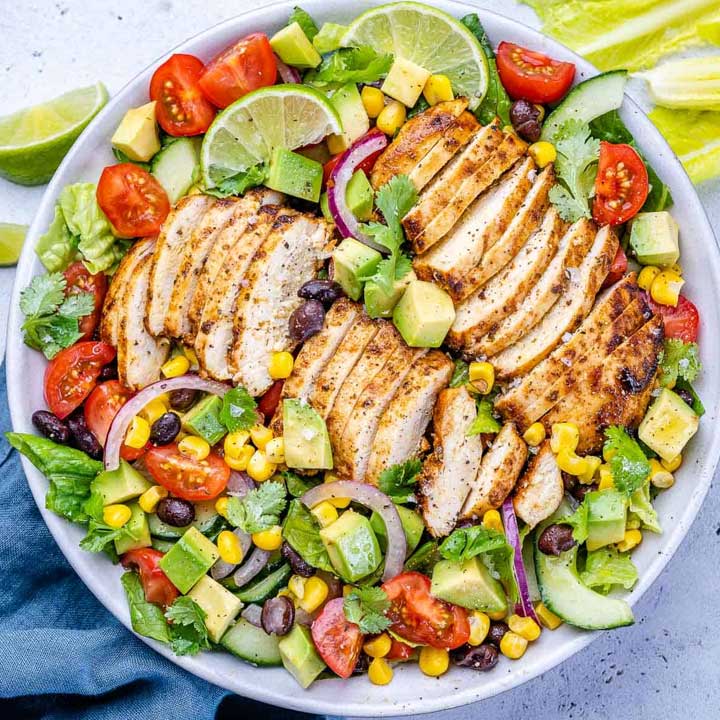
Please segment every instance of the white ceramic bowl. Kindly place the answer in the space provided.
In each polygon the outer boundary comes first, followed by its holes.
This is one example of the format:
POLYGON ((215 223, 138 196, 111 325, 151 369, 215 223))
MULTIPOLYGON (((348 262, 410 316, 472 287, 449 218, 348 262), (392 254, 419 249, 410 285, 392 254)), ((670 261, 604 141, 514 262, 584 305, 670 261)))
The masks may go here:
MULTIPOLYGON (((681 227, 682 259, 688 282, 685 290, 701 309, 703 331, 700 344, 704 371, 697 387, 707 409, 698 433, 689 446, 675 486, 659 498, 656 504, 666 533, 661 536, 648 535, 634 556, 640 571, 640 581, 628 598, 633 605, 662 571, 690 527, 710 484, 720 451, 720 434, 715 431, 718 412, 720 345, 718 310, 720 303, 720 267, 718 250, 708 220, 690 181, 664 140, 635 104, 627 98, 621 114, 648 158, 671 190, 675 201, 672 211, 681 227)), ((176 658, 164 645, 142 638, 153 648, 190 672, 241 695, 288 708, 317 713, 376 716, 432 712, 477 701, 516 686, 548 670, 590 643, 596 635, 566 627, 545 634, 519 662, 501 662, 491 673, 481 674, 456 668, 437 680, 423 676, 415 664, 399 667, 391 686, 375 687, 366 678, 322 680, 303 692, 284 669, 257 669, 221 652, 205 653, 195 657, 176 658)), ((65 184, 81 181, 96 182, 103 167, 113 162, 109 140, 127 108, 146 102, 150 77, 160 58, 118 93, 79 138, 49 185, 32 226, 18 268, 11 311, 7 350, 9 400, 14 430, 32 433, 31 412, 44 406, 41 380, 45 362, 41 355, 23 345, 20 329, 22 318, 18 308, 19 292, 42 268, 32 249, 52 219, 55 200, 65 184)), ((28 481, 41 513, 62 551, 90 590, 129 629, 128 607, 119 580, 121 570, 111 565, 104 555, 92 555, 79 549, 82 530, 43 508, 47 482, 36 469, 23 459, 28 481)), ((260 30, 270 34, 283 26, 294 2, 282 2, 238 16, 204 32, 175 49, 207 59, 243 35, 260 30)), ((458 17, 477 11, 493 43, 509 40, 576 63, 579 79, 596 74, 591 65, 563 46, 514 21, 461 2, 434 0, 433 4, 458 17)), ((361 11, 380 2, 369 0, 341 3, 322 0, 305 0, 302 4, 316 20, 346 23, 361 11)))

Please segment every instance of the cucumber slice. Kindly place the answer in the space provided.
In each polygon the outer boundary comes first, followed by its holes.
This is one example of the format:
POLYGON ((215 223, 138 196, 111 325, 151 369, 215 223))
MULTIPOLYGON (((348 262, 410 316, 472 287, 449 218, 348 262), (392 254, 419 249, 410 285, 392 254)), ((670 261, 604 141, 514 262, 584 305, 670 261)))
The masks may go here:
POLYGON ((196 138, 187 138, 183 137, 175 140, 157 153, 152 162, 152 173, 164 188, 168 196, 170 203, 174 205, 179 199, 185 195, 197 179, 199 171, 199 159, 201 140, 196 138))
POLYGON ((278 638, 253 625, 243 618, 239 618, 235 625, 225 632, 220 641, 220 645, 239 658, 258 666, 278 666, 283 664, 278 648, 278 638))
POLYGON ((288 563, 283 565, 263 579, 235 593, 238 598, 246 603, 261 603, 273 596, 285 585, 291 574, 291 568, 288 563))
POLYGON ((584 123, 588 123, 596 118, 621 106, 623 100, 624 90, 627 80, 627 70, 613 70, 588 79, 574 87, 557 107, 550 114, 544 123, 541 140, 553 142, 560 125, 569 120, 576 119, 584 123))
POLYGON ((218 522, 222 522, 222 519, 215 510, 213 501, 195 503, 195 519, 190 525, 183 527, 176 527, 168 525, 159 519, 155 513, 148 515, 148 522, 151 535, 158 538, 167 539, 176 539, 182 536, 189 527, 194 527, 204 534, 211 534, 218 522))

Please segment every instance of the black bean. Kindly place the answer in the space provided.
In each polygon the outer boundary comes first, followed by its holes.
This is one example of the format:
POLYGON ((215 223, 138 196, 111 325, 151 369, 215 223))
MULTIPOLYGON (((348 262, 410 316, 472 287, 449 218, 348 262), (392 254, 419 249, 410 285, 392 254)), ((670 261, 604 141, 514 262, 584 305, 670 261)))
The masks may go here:
POLYGON ((82 410, 65 419, 73 439, 73 444, 79 449, 87 454, 94 459, 102 459, 103 453, 102 447, 94 435, 87 426, 82 410))
POLYGON ((549 555, 557 556, 573 547, 576 543, 573 537, 573 529, 571 526, 562 524, 552 524, 546 528, 541 534, 538 540, 538 547, 544 554, 549 555))
POLYGON ((480 671, 487 671, 493 668, 497 664, 499 655, 497 647, 489 643, 484 643, 475 647, 464 646, 453 652, 453 659, 456 665, 471 668, 480 671))
POLYGON ((571 494, 577 485, 578 482, 576 477, 562 470, 561 474, 565 491, 571 494))
POLYGON ((487 641, 498 647, 499 646, 503 636, 509 631, 509 627, 505 622, 499 621, 492 621, 487 636, 487 641))
POLYGON ((116 379, 118 378, 117 366, 115 362, 113 362, 102 367, 99 377, 99 381, 103 382, 116 379))
POLYGON ((686 389, 683 388, 679 389, 675 389, 676 394, 688 405, 692 407, 694 400, 692 394, 686 389))
POLYGON ((598 486, 595 484, 584 484, 578 483, 571 489, 571 495, 579 502, 583 502, 585 495, 589 492, 596 490, 598 486))
POLYGON ((166 497, 159 501, 156 508, 156 512, 159 519, 168 525, 175 527, 184 527, 190 524, 195 518, 195 509, 192 503, 184 499, 173 497, 166 497))
POLYGON ((289 321, 289 333, 292 340, 300 342, 304 342, 311 337, 320 332, 323 326, 325 311, 323 304, 318 300, 307 300, 291 314, 289 321))
POLYGON ((510 118, 513 126, 518 135, 529 142, 536 142, 540 139, 541 133, 540 110, 526 99, 521 99, 514 102, 511 107, 510 114, 510 118))
POLYGON ((281 636, 285 635, 289 632, 293 625, 295 616, 295 611, 293 603, 287 596, 278 596, 265 601, 261 615, 261 621, 262 627, 266 632, 281 636))
POLYGON ((311 300, 317 300, 321 302, 326 306, 330 305, 344 295, 342 288, 337 282, 325 279, 323 280, 317 279, 306 282, 298 292, 298 296, 304 299, 311 300))
POLYGON ((169 393, 169 403, 172 408, 180 411, 184 411, 190 408, 195 402, 197 395, 197 391, 193 389, 177 389, 179 390, 174 390, 169 393))
POLYGON ((364 674, 368 671, 371 659, 365 652, 361 652, 358 658, 357 662, 353 671, 353 675, 357 675, 364 674))
POLYGON ((309 577, 315 574, 316 570, 303 559, 287 542, 283 542, 281 550, 281 554, 289 563, 294 573, 303 577, 309 577))
POLYGON ((66 423, 59 419, 52 412, 40 410, 32 414, 32 421, 35 426, 44 436, 57 443, 64 445, 69 443, 71 439, 71 433, 66 423))
POLYGON ((172 442, 181 430, 181 422, 179 417, 176 413, 168 412, 160 416, 151 426, 150 442, 156 445, 166 445, 172 442))

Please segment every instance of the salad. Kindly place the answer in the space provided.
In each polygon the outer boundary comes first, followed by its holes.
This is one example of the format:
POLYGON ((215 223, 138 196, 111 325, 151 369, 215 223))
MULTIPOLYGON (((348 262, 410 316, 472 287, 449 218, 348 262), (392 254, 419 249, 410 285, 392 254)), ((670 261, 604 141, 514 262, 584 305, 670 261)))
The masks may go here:
POLYGON ((417 662, 425 675, 441 676, 452 664, 482 672, 523 656, 531 644, 563 623, 590 630, 620 627, 635 621, 623 594, 639 579, 631 554, 646 534, 662 532, 653 498, 670 487, 704 409, 692 385, 699 372, 697 308, 682 292, 678 225, 667 209, 673 200, 619 116, 626 72, 611 71, 575 85, 575 65, 486 35, 476 14, 457 20, 429 6, 401 1, 371 9, 344 25, 317 22, 299 7, 277 33, 253 32, 211 59, 176 53, 154 71, 146 105, 129 108, 110 141, 117 160, 93 183, 70 184, 59 196, 54 220, 35 248, 48 273, 35 277, 21 295, 25 343, 46 356, 45 407, 31 418, 40 435, 7 433, 8 440, 48 478, 47 508, 87 529, 80 546, 120 564, 133 629, 183 655, 219 647, 256 666, 284 666, 304 689, 323 677, 365 674, 374 685, 391 683, 395 663, 417 662))

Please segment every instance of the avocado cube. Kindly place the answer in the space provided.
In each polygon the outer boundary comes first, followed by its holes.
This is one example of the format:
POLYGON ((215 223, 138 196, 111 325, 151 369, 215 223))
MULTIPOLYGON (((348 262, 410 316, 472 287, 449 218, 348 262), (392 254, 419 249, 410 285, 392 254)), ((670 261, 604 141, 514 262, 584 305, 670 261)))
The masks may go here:
POLYGON ((120 466, 113 471, 107 470, 100 472, 91 485, 92 491, 100 493, 103 499, 103 505, 122 503, 140 496, 153 485, 148 480, 124 460, 120 460, 120 466))
POLYGON ((440 347, 455 319, 455 311, 452 300, 446 292, 435 284, 418 280, 410 282, 393 312, 393 321, 406 343, 412 347, 436 348, 440 347))
POLYGON ((410 108, 416 104, 431 73, 424 68, 406 59, 396 57, 381 88, 382 92, 410 108))
POLYGON ((346 238, 333 250, 333 279, 340 284, 347 296, 356 301, 360 299, 363 289, 362 277, 373 275, 382 257, 380 253, 364 244, 352 238, 346 238))
POLYGON ((679 245, 679 231, 678 226, 671 214, 666 211, 640 213, 632 220, 629 243, 640 263, 646 265, 670 266, 677 262, 680 256, 679 245))
POLYGON ((331 445, 325 421, 306 401, 295 399, 284 399, 283 404, 283 431, 285 464, 290 468, 301 469, 333 469, 333 461, 331 445))
POLYGON ((111 139, 112 146, 126 155, 130 160, 138 162, 148 162, 161 148, 155 113, 156 100, 139 107, 128 110, 111 139))
POLYGON ((146 514, 136 502, 129 506, 132 514, 130 518, 124 527, 128 534, 122 535, 114 541, 115 548, 118 555, 121 555, 131 550, 147 547, 150 547, 152 543, 146 514))
POLYGON ((584 502, 588 505, 588 536, 586 545, 589 551, 595 550, 601 547, 622 541, 624 537, 626 526, 627 503, 625 497, 617 491, 611 489, 586 493, 584 502))
POLYGON ((321 212, 324 218, 330 223, 334 223, 335 221, 330 211, 329 206, 328 192, 323 192, 320 199, 320 206, 321 212))
POLYGON ((286 670, 291 673, 303 689, 309 687, 316 678, 325 670, 326 666, 317 652, 308 628, 301 625, 294 625, 290 633, 281 638, 278 643, 278 647, 283 664, 286 670))
POLYGON ((295 197, 317 203, 320 197, 323 175, 323 166, 318 162, 299 154, 283 148, 278 147, 273 150, 270 162, 266 186, 279 192, 295 197))
POLYGON ((333 155, 342 152, 348 149, 353 142, 367 133, 370 127, 370 121, 366 111, 356 84, 348 83, 333 91, 329 98, 331 103, 339 114, 343 130, 341 134, 330 135, 327 139, 328 148, 333 155))
POLYGON ((159 563, 160 567, 169 579, 181 593, 186 594, 214 564, 219 556, 217 547, 194 527, 190 527, 185 533, 162 558, 159 563))
MULTIPOLYGON (((401 506, 396 506, 402 525, 407 545, 406 556, 411 554, 415 549, 419 543, 425 529, 424 521, 418 513, 408 508, 401 506)), ((384 522, 381 517, 377 512, 373 512, 370 518, 370 524, 378 540, 381 549, 385 551, 387 544, 387 535, 384 522)))
POLYGON ((382 318, 392 317, 393 311, 409 284, 418 278, 412 270, 401 279, 396 279, 393 284, 392 292, 387 293, 383 287, 373 280, 366 281, 364 289, 364 301, 368 315, 373 318, 382 318))
POLYGON ((461 563, 445 560, 438 562, 433 569, 431 588, 431 594, 438 598, 465 608, 487 612, 497 612, 504 611, 507 606, 506 596, 502 586, 498 580, 494 578, 479 557, 474 557, 461 563))
POLYGON ((367 221, 371 219, 372 215, 374 200, 374 193, 365 173, 361 170, 357 170, 352 176, 346 188, 346 204, 355 217, 362 221, 367 221))
POLYGON ((333 566, 341 578, 347 582, 355 582, 369 575, 377 569, 383 559, 377 539, 368 518, 352 510, 347 510, 334 522, 320 530, 320 536, 325 546, 333 566))
POLYGON ((285 64, 298 68, 314 68, 318 66, 322 59, 298 22, 293 22, 276 33, 270 40, 270 44, 274 51, 285 64))
POLYGON ((207 395, 181 417, 182 428, 185 432, 198 436, 206 440, 210 445, 214 445, 222 439, 227 431, 219 416, 223 405, 222 399, 215 395, 207 395))
POLYGON ((347 31, 347 26, 329 22, 325 22, 321 27, 317 35, 313 38, 312 43, 316 50, 322 55, 335 51, 341 47, 340 43, 343 36, 347 31))
POLYGON ((217 644, 239 612, 243 604, 236 596, 209 576, 203 575, 187 595, 202 608, 206 614, 205 623, 210 639, 217 644))
POLYGON ((697 432, 699 425, 699 417, 683 399, 671 390, 664 388, 653 402, 638 429, 638 436, 647 446, 665 460, 670 461, 677 457, 682 451, 687 443, 697 432))

